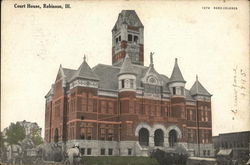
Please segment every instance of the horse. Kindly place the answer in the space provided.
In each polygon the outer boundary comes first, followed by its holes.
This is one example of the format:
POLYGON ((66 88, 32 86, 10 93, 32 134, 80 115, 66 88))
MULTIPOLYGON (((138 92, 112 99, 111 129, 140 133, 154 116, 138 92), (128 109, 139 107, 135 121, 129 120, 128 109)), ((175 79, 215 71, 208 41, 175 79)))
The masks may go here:
POLYGON ((79 148, 80 147, 76 147, 76 146, 72 148, 69 148, 66 153, 68 158, 68 160, 67 158, 64 164, 76 165, 80 165, 78 164, 82 163, 81 160, 81 154, 79 148))

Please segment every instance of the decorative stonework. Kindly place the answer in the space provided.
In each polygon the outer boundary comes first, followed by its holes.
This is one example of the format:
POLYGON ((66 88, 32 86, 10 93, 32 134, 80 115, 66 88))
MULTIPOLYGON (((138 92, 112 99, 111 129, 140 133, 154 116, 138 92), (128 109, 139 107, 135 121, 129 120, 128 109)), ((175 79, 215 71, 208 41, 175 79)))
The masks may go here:
POLYGON ((152 136, 153 136, 152 131, 152 130, 151 126, 146 123, 142 122, 144 123, 137 124, 139 125, 137 126, 135 132, 135 136, 139 136, 139 132, 141 128, 145 128, 149 131, 149 135, 152 136))
POLYGON ((118 97, 118 93, 117 92, 105 91, 100 91, 99 89, 98 94, 100 96, 105 96, 114 97, 118 97))
POLYGON ((89 80, 76 80, 71 83, 70 84, 70 89, 75 88, 73 87, 79 86, 93 88, 98 88, 98 82, 89 80))
POLYGON ((172 130, 175 130, 177 132, 177 136, 178 138, 182 138, 182 133, 180 129, 177 125, 172 125, 168 127, 167 130, 167 138, 169 136, 169 132, 172 130))

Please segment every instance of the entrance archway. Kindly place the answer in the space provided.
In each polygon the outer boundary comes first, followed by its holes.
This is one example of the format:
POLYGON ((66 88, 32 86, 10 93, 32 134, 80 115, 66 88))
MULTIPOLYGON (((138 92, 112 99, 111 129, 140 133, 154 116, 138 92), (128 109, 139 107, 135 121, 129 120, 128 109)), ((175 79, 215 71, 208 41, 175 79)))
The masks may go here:
POLYGON ((139 131, 139 144, 142 146, 148 146, 149 144, 149 131, 145 128, 141 128, 139 131))
POLYGON ((177 142, 177 132, 175 130, 171 130, 169 133, 169 145, 170 147, 174 147, 176 142, 177 142))
POLYGON ((161 129, 157 129, 154 133, 154 142, 155 146, 163 146, 164 140, 164 134, 162 130, 161 129))

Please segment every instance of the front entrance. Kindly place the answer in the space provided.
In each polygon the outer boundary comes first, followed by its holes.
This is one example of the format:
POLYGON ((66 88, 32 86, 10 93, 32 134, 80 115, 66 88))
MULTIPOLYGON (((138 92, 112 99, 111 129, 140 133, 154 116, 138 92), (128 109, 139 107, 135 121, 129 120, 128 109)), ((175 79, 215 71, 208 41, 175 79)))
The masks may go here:
POLYGON ((145 128, 141 128, 139 131, 139 144, 142 146, 148 146, 149 144, 149 131, 145 128))
POLYGON ((164 134, 162 130, 161 129, 157 129, 154 134, 154 142, 155 146, 163 146, 164 140, 164 134))
POLYGON ((170 147, 174 147, 177 141, 177 132, 175 130, 171 130, 169 133, 169 145, 170 147))

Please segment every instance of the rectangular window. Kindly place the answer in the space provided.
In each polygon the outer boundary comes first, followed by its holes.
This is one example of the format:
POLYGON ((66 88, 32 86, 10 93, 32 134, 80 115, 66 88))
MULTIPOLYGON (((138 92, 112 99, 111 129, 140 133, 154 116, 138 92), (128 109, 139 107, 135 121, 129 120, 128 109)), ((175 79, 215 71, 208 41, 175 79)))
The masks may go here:
POLYGON ((109 102, 108 105, 108 109, 109 113, 108 111, 109 114, 114 114, 114 103, 113 102, 109 102))
POLYGON ((125 86, 125 80, 122 80, 121 83, 121 88, 124 88, 125 86))
POLYGON ((190 120, 192 120, 193 116, 193 112, 190 108, 190 120))
POLYGON ((91 150, 92 152, 91 148, 87 148, 87 155, 91 155, 91 150))
POLYGON ((208 156, 210 156, 210 150, 208 150, 207 153, 208 156))
POLYGON ((85 132, 86 132, 85 128, 81 128, 80 131, 80 139, 85 139, 85 132))
POLYGON ((105 155, 105 148, 101 148, 101 155, 105 155))
POLYGON ((128 34, 128 41, 132 42, 132 35, 130 34, 128 34))
POLYGON ((88 128, 87 131, 88 129, 87 136, 87 140, 91 140, 92 138, 92 128, 88 128))
POLYGON ((106 101, 101 101, 101 113, 106 113, 107 111, 107 106, 106 101))
POLYGON ((130 79, 130 88, 134 88, 134 80, 132 79, 130 79))
POLYGON ((113 155, 113 149, 109 148, 108 151, 108 155, 113 155))
POLYGON ((206 156, 206 150, 203 150, 203 155, 206 156))
POLYGON ((132 155, 132 149, 130 148, 128 148, 128 155, 132 155))
POLYGON ((101 134, 100 136, 100 140, 106 140, 106 129, 105 128, 101 128, 100 130, 101 134))
POLYGON ((173 87, 173 95, 177 94, 176 93, 176 87, 173 87))
POLYGON ((80 151, 82 155, 85 155, 85 148, 80 148, 80 151))
POLYGON ((116 38, 116 45, 118 42, 118 38, 116 38))
POLYGON ((138 41, 138 36, 134 36, 134 42, 137 43, 138 41))
POLYGON ((184 87, 181 87, 181 95, 184 95, 184 87))
POLYGON ((119 41, 121 41, 121 36, 119 36, 119 41))
POLYGON ((107 130, 108 134, 107 140, 110 141, 114 140, 113 139, 113 128, 110 128, 107 130))
POLYGON ((90 112, 93 112, 93 99, 88 98, 88 109, 86 109, 90 112))

